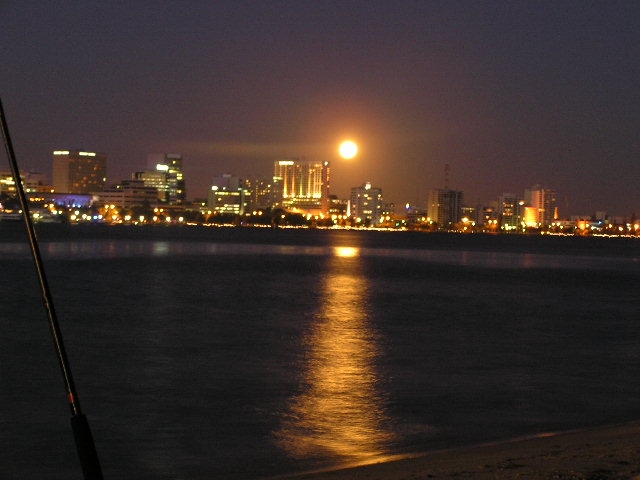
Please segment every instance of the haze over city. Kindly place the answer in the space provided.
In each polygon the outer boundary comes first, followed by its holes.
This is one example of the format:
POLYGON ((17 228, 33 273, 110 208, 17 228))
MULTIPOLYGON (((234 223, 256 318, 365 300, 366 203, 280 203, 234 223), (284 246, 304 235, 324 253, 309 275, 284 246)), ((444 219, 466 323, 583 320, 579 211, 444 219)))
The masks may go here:
POLYGON ((241 175, 271 175, 274 160, 293 157, 332 162, 332 193, 346 198, 350 188, 368 181, 382 188, 386 201, 426 206, 429 190, 444 186, 444 165, 450 165, 449 187, 464 191, 466 203, 489 202, 505 192, 519 193, 537 183, 556 190, 561 216, 592 214, 596 210, 627 216, 638 211, 640 79, 640 5, 631 1, 449 2, 397 1, 257 2, 253 1, 122 3, 76 2, 55 3, 11 1, 0 4, 3 73, 0 88, 20 165, 50 173, 53 149, 81 147, 108 154, 108 182, 116 182, 143 166, 150 152, 175 152, 183 155, 188 198, 205 197, 213 177, 225 172, 241 175), (357 141, 360 151, 352 161, 339 158, 337 147, 346 137, 357 141))

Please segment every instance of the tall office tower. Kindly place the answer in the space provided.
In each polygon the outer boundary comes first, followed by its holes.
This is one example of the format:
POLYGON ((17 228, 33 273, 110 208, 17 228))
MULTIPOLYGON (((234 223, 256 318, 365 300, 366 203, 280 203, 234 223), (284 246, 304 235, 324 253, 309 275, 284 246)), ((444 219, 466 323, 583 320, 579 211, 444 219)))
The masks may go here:
POLYGON ((373 187, 369 181, 361 186, 352 188, 350 202, 350 212, 352 217, 359 219, 362 224, 374 226, 382 223, 383 211, 383 206, 382 189, 373 187))
POLYGON ((159 202, 168 203, 169 197, 169 189, 168 172, 155 170, 148 170, 146 171, 133 172, 132 177, 133 180, 139 180, 143 182, 145 187, 154 188, 156 191, 156 197, 153 203, 159 202))
POLYGON ((463 201, 463 192, 454 190, 444 189, 433 189, 430 193, 428 209, 428 215, 432 221, 436 223, 441 228, 448 228, 461 221, 461 216, 463 201))
POLYGON ((501 221, 501 228, 508 231, 521 227, 524 216, 523 204, 522 200, 517 195, 510 193, 503 193, 498 200, 498 211, 501 221))
POLYGON ((274 199, 274 186, 273 179, 266 179, 260 176, 249 179, 245 179, 244 184, 248 197, 247 200, 247 208, 253 209, 268 208, 272 207, 276 203, 274 199))
POLYGON ((295 160, 282 160, 274 162, 274 188, 281 193, 280 201, 283 208, 296 208, 309 212, 328 213, 329 201, 330 178, 329 171, 329 162, 310 162, 295 160))
POLYGON ((171 205, 183 205, 186 201, 186 196, 185 183, 183 175, 182 155, 178 154, 149 154, 147 160, 148 170, 153 171, 166 173, 166 184, 162 188, 166 193, 166 197, 163 201, 171 205))
POLYGON ((53 187, 56 192, 61 193, 86 193, 99 192, 103 190, 106 182, 106 177, 107 159, 106 154, 76 150, 57 150, 53 152, 53 187))
POLYGON ((528 213, 526 221, 528 226, 536 226, 543 227, 551 225, 558 215, 556 200, 556 192, 550 189, 546 189, 539 185, 535 185, 529 189, 525 190, 525 203, 528 208, 528 213))
POLYGON ((208 206, 211 210, 221 213, 243 215, 245 211, 246 191, 244 187, 244 183, 239 177, 228 174, 224 174, 213 179, 212 185, 209 193, 208 206))

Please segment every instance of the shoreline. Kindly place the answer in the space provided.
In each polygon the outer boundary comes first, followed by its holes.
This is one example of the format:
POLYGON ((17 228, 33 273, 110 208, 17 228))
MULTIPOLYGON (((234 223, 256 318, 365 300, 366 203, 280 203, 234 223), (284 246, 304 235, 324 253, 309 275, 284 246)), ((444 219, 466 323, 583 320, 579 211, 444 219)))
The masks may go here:
POLYGON ((626 423, 561 432, 551 432, 529 437, 453 449, 436 451, 401 459, 355 467, 344 468, 337 470, 290 475, 278 478, 289 480, 348 480, 357 479, 382 480, 472 479, 476 480, 546 479, 581 480, 614 480, 627 479, 640 480, 640 420, 626 423))

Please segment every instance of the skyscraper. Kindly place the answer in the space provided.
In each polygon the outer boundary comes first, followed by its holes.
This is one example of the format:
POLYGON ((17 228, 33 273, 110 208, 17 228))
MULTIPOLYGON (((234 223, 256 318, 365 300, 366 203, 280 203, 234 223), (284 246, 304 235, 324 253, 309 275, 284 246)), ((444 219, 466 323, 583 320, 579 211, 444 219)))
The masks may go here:
POLYGON ((500 218, 501 228, 506 231, 514 230, 520 228, 524 217, 524 210, 523 206, 524 202, 513 193, 503 193, 498 200, 498 213, 500 218))
MULTIPOLYGON (((149 154, 147 160, 147 166, 150 171, 162 172, 166 174, 166 184, 157 187, 160 192, 165 191, 165 197, 163 201, 171 205, 183 205, 186 201, 186 193, 183 172, 182 156, 179 154, 169 154, 163 153, 161 154, 149 154)), ((148 179, 142 178, 147 183, 148 179)))
POLYGON ((382 190, 372 186, 371 182, 367 182, 361 186, 352 188, 351 190, 350 211, 352 217, 359 219, 361 224, 376 226, 382 222, 383 205, 382 190))
POLYGON ((134 172, 132 175, 132 179, 142 181, 145 187, 156 189, 156 196, 154 203, 159 202, 168 203, 169 199, 169 189, 168 172, 155 170, 148 170, 144 171, 134 172))
POLYGON ((243 185, 244 182, 239 177, 228 174, 224 174, 213 178, 212 186, 209 194, 208 205, 211 210, 221 213, 239 215, 243 215, 245 211, 246 197, 246 191, 243 185))
POLYGON ((432 189, 430 195, 428 209, 428 215, 433 222, 437 224, 440 228, 448 228, 461 221, 461 215, 463 203, 463 192, 454 190, 444 189, 432 189))
POLYGON ((100 153, 77 150, 57 150, 53 152, 53 187, 56 192, 61 193, 86 193, 99 192, 103 190, 106 182, 106 177, 107 159, 106 154, 100 153))
POLYGON ((277 187, 274 186, 273 177, 269 178, 265 178, 261 176, 244 179, 244 187, 247 192, 247 208, 254 209, 269 208, 278 203, 281 203, 281 191, 279 196, 276 195, 277 187))
POLYGON ((544 188, 540 185, 535 185, 525 191, 525 204, 530 213, 527 216, 526 223, 530 226, 534 226, 543 227, 551 225, 558 216, 556 200, 556 191, 544 188))
POLYGON ((309 212, 315 212, 328 213, 329 183, 329 162, 309 162, 296 160, 282 160, 274 162, 274 185, 281 194, 281 205, 285 208, 295 208, 309 212))

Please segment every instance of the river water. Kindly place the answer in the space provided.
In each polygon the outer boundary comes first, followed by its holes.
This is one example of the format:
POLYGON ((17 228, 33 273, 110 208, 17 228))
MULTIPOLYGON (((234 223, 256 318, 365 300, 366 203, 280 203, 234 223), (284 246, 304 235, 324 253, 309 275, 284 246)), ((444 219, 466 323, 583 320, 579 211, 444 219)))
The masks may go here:
MULTIPOLYGON (((40 246, 83 410, 90 420, 106 479, 258 479, 383 460, 392 456, 640 418, 639 240, 627 239, 468 235, 389 232, 233 229, 38 226, 40 246)), ((0 477, 4 479, 81 478, 70 428, 65 394, 23 229, 0 224, 2 315, 0 346, 0 477)))

